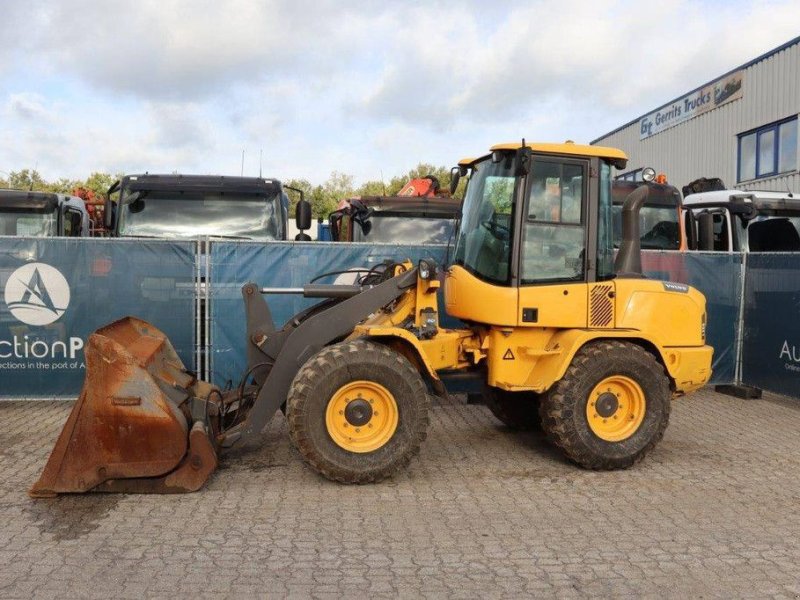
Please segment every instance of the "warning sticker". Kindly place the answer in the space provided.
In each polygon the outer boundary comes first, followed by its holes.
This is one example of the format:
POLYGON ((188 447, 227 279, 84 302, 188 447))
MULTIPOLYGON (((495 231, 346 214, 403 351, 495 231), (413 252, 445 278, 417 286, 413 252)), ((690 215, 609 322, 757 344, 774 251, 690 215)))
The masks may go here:
POLYGON ((503 356, 503 360, 515 360, 515 357, 511 349, 509 347, 503 356))

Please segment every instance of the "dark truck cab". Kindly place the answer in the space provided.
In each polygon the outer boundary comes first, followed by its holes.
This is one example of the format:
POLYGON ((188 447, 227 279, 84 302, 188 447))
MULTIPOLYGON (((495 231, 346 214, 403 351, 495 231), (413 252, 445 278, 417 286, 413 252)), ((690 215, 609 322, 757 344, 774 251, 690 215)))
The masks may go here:
POLYGON ((89 235, 89 218, 83 201, 77 197, 53 193, 6 189, 0 189, 0 236, 66 237, 81 237, 89 235))
POLYGON ((676 250, 685 249, 684 237, 680 225, 681 206, 682 204, 680 191, 672 185, 652 182, 640 182, 616 180, 612 182, 613 239, 615 248, 619 248, 622 236, 622 206, 627 196, 638 187, 644 185, 648 186, 648 196, 639 213, 641 239, 641 248, 645 250, 676 250))
POLYGON ((105 213, 110 236, 176 239, 194 239, 204 236, 265 241, 287 239, 288 198, 280 181, 266 178, 199 175, 181 175, 139 174, 125 176, 108 190, 109 198, 105 213), (117 194, 116 201, 110 198, 117 194))
POLYGON ((447 197, 369 196, 345 201, 339 209, 330 214, 329 219, 332 241, 357 242, 421 244, 447 244, 452 241, 456 221, 460 215, 461 205, 459 200, 447 197))

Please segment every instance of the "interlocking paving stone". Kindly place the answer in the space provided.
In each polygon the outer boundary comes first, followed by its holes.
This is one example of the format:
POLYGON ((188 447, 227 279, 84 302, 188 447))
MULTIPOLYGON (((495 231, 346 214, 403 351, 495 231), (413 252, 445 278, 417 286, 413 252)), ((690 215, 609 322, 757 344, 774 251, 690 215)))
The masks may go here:
POLYGON ((37 477, 70 410, 71 402, 0 402, 0 502, 4 510, 0 530, 0 598, 143 597, 275 597, 474 598, 615 596, 620 597, 800 597, 800 402, 772 395, 748 401, 722 396, 709 389, 674 402, 671 423, 661 444, 641 464, 622 472, 588 472, 570 465, 537 433, 515 433, 496 422, 486 408, 454 401, 433 404, 430 433, 421 453, 404 472, 381 484, 347 487, 324 480, 306 468, 290 445, 283 417, 274 418, 257 449, 232 451, 201 493, 174 496, 88 495, 33 501, 25 491, 37 477))

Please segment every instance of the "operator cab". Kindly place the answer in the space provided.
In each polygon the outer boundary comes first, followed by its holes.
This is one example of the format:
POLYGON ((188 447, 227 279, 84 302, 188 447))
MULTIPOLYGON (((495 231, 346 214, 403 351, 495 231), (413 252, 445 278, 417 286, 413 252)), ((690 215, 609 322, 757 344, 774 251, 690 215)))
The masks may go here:
POLYGON ((478 278, 494 285, 512 286, 601 280, 613 277, 611 167, 626 164, 627 158, 620 150, 568 143, 562 144, 505 144, 492 147, 492 154, 458 166, 459 172, 470 176, 462 211, 463 215, 453 261, 478 278))

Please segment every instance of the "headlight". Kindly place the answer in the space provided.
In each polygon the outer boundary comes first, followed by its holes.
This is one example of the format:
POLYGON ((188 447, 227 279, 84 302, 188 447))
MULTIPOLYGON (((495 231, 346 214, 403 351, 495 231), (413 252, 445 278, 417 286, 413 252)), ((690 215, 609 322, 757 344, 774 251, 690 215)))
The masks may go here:
POLYGON ((436 273, 436 264, 430 261, 423 259, 418 262, 418 274, 421 279, 426 280, 432 279, 436 273))

